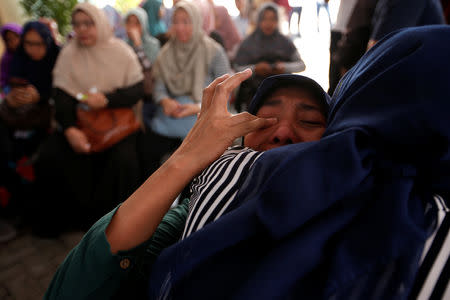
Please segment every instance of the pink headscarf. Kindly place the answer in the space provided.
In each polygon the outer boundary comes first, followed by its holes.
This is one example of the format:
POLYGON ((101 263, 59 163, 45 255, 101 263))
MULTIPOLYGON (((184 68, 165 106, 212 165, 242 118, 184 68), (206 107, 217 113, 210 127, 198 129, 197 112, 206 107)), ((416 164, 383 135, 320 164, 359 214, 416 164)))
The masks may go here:
POLYGON ((234 47, 242 41, 233 21, 228 13, 227 9, 223 6, 215 6, 214 8, 215 12, 215 16, 216 20, 215 19, 216 26, 215 31, 220 34, 224 42, 224 45, 227 52, 232 51, 234 47))
POLYGON ((196 4, 199 9, 202 15, 203 19, 203 25, 202 27, 206 34, 208 35, 214 30, 215 26, 215 20, 214 7, 212 3, 208 0, 194 0, 193 2, 196 4))

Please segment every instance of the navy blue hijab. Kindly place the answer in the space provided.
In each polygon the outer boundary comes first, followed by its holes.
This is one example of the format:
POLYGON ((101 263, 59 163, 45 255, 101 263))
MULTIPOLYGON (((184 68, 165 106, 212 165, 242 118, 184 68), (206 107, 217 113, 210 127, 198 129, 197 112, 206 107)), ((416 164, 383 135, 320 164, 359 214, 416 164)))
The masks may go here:
POLYGON ((14 56, 10 69, 10 78, 16 78, 25 79, 37 89, 40 95, 40 103, 47 102, 51 94, 52 84, 52 71, 56 61, 60 49, 55 42, 48 27, 43 23, 36 21, 32 21, 25 24, 22 31, 21 40, 20 44, 14 56), (31 30, 35 30, 42 38, 46 46, 46 54, 44 58, 38 61, 33 60, 29 57, 24 48, 24 36, 31 30))
POLYGON ((291 145, 267 151, 258 159, 235 199, 240 202, 239 206, 186 239, 163 251, 153 267, 150 283, 150 298, 155 299, 406 299, 419 264, 421 251, 433 225, 435 213, 431 205, 434 193, 450 197, 450 90, 449 79, 450 26, 430 26, 402 30, 386 37, 368 52, 342 79, 332 99, 325 135, 320 141, 291 145))

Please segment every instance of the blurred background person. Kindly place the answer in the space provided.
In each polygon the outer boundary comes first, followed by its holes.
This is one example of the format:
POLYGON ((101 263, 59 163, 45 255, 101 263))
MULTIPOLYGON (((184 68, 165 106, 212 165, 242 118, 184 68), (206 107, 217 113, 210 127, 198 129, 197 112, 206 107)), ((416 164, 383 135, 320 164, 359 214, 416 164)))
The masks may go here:
POLYGON ((61 128, 43 144, 36 166, 36 178, 41 200, 37 209, 34 232, 42 236, 53 237, 73 226, 90 226, 95 219, 111 209, 130 195, 139 184, 139 167, 136 148, 137 134, 133 133, 105 150, 100 152, 91 152, 91 146, 85 133, 78 128, 77 110, 79 103, 93 111, 109 108, 130 108, 143 97, 143 74, 138 59, 130 46, 120 39, 114 37, 112 29, 103 11, 88 3, 80 3, 75 8, 72 15, 72 25, 76 36, 63 48, 54 70, 54 96, 56 111, 55 118, 61 128))
POLYGON ((232 59, 234 56, 241 42, 241 38, 237 29, 229 14, 227 9, 223 6, 214 6, 215 18, 215 32, 220 35, 223 40, 224 47, 226 51, 229 58, 232 59))
POLYGON ((205 33, 208 35, 215 29, 215 21, 214 2, 211 0, 193 0, 193 3, 196 5, 200 12, 200 16, 202 20, 202 27, 205 33))
POLYGON ((300 72, 305 69, 305 65, 292 41, 287 37, 280 33, 279 28, 279 21, 278 6, 273 3, 265 3, 259 10, 256 30, 242 42, 234 60, 234 70, 240 71, 250 67, 254 73, 251 78, 243 82, 239 88, 235 102, 235 107, 237 111, 241 111, 245 110, 247 105, 252 98, 262 80, 269 76, 279 74, 300 72))
POLYGON ((235 0, 235 4, 237 9, 239 10, 239 14, 235 17, 233 19, 235 25, 240 35, 241 39, 243 39, 247 36, 249 25, 249 12, 250 4, 248 0, 235 0))
POLYGON ((316 4, 317 22, 317 31, 319 31, 320 10, 323 8, 324 8, 327 14, 330 27, 331 27, 332 21, 331 23, 331 18, 328 4, 329 0, 316 0, 316 4))
POLYGON ((168 29, 169 30, 170 30, 171 22, 174 10, 176 5, 180 0, 174 0, 172 1, 172 5, 170 8, 164 7, 164 14, 162 19, 168 29))
MULTIPOLYGON (((297 14, 297 24, 296 28, 297 36, 301 37, 300 25, 301 17, 303 6, 303 0, 289 0, 289 5, 291 8, 290 12, 289 13, 289 19, 288 17, 289 23, 289 27, 291 30, 292 16, 295 14, 297 14)), ((292 30, 291 33, 292 34, 293 34, 292 30)))
POLYGON ((8 83, 10 90, 5 99, 0 105, 0 187, 3 191, 7 191, 6 208, 10 216, 23 217, 22 221, 27 222, 30 212, 28 208, 34 202, 41 202, 34 196, 34 179, 33 162, 38 148, 42 142, 49 134, 51 123, 51 113, 50 100, 52 85, 52 72, 60 49, 56 44, 48 27, 37 21, 32 21, 25 24, 17 51, 15 52, 10 65, 8 83))
POLYGON ((200 12, 195 4, 187 1, 181 1, 176 4, 172 26, 174 34, 161 50, 154 66, 155 87, 153 95, 158 108, 154 117, 150 122, 146 122, 146 129, 143 145, 139 150, 143 152, 140 156, 144 169, 144 178, 146 178, 159 167, 164 156, 177 148, 196 121, 197 114, 200 110, 200 105, 203 89, 216 78, 231 71, 228 59, 223 48, 202 31, 202 20, 200 12))
POLYGON ((149 123, 155 114, 157 106, 154 102, 153 97, 154 78, 152 72, 153 63, 154 63, 160 50, 160 45, 159 40, 151 36, 148 31, 148 20, 146 12, 142 8, 138 7, 129 11, 124 17, 127 34, 128 36, 127 41, 133 48, 139 59, 144 75, 144 93, 142 113, 139 108, 139 113, 142 118, 144 123, 149 123))
POLYGON ((160 49, 160 45, 159 41, 155 38, 151 36, 148 30, 148 18, 146 12, 142 8, 138 7, 129 11, 124 17, 127 36, 126 40, 133 48, 138 54, 138 56, 141 60, 141 65, 145 65, 147 67, 143 61, 144 56, 148 61, 151 65, 156 59, 160 49))
POLYGON ((371 48, 374 44, 386 35, 401 28, 437 24, 445 24, 445 20, 442 7, 440 0, 386 0, 378 0, 375 9, 372 21, 372 28, 369 41, 367 47, 367 49, 371 48))
POLYGON ((402 28, 436 24, 445 24, 442 8, 441 4, 439 0, 415 0, 411 1, 407 0, 357 0, 347 24, 345 33, 340 40, 337 48, 332 58, 333 62, 339 69, 339 75, 343 76, 364 54, 369 49, 379 40, 388 34, 402 28))
POLYGON ((357 0, 341 0, 340 3, 336 21, 331 30, 330 35, 330 54, 329 77, 329 85, 328 94, 332 95, 341 77, 340 68, 336 61, 333 58, 338 48, 338 44, 343 36, 346 32, 349 19, 357 0))
POLYGON ((127 37, 125 27, 121 15, 115 8, 108 4, 103 9, 111 26, 112 26, 114 33, 115 36, 121 39, 126 39, 127 37))
POLYGON ((7 86, 9 78, 9 70, 12 59, 14 54, 19 46, 20 42, 20 36, 22 31, 22 27, 18 24, 14 23, 8 23, 3 25, 0 32, 6 47, 1 59, 1 63, 0 70, 1 68, 0 79, 0 87, 3 91, 7 86))
POLYGON ((58 28, 58 24, 57 23, 54 19, 46 17, 41 17, 38 21, 46 25, 49 29, 55 42, 58 46, 61 46, 62 44, 62 38, 58 28))
POLYGON ((152 36, 157 37, 166 33, 167 32, 167 28, 164 22, 161 18, 162 6, 162 0, 146 0, 141 3, 141 7, 147 12, 148 18, 148 29, 152 36))
POLYGON ((442 7, 444 12, 444 16, 447 24, 449 24, 450 22, 450 0, 441 0, 442 7))

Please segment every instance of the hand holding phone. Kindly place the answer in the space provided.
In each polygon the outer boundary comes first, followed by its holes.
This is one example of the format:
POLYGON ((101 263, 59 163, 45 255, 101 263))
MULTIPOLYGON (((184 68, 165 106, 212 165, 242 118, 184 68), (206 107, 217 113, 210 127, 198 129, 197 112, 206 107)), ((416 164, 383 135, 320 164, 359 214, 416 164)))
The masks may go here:
POLYGON ((7 95, 6 99, 8 103, 11 107, 19 107, 23 105, 34 103, 39 101, 40 97, 39 93, 35 87, 29 83, 26 79, 18 78, 11 78, 9 83, 11 87, 11 92, 7 95))

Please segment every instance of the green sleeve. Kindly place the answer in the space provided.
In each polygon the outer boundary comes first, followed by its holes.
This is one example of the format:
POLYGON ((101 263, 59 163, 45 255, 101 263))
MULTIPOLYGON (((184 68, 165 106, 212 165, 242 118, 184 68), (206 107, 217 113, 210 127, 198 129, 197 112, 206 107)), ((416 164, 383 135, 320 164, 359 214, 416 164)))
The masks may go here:
POLYGON ((167 213, 153 235, 149 240, 129 251, 122 251, 115 255, 111 253, 109 244, 106 238, 105 231, 117 209, 117 208, 104 216, 92 226, 79 243, 68 255, 59 267, 50 284, 43 299, 48 300, 56 299, 61 300, 75 299, 79 300, 90 299, 102 300, 111 298, 116 293, 123 282, 133 277, 145 281, 152 264, 162 250, 179 240, 186 220, 188 209, 188 201, 187 199, 167 213))

